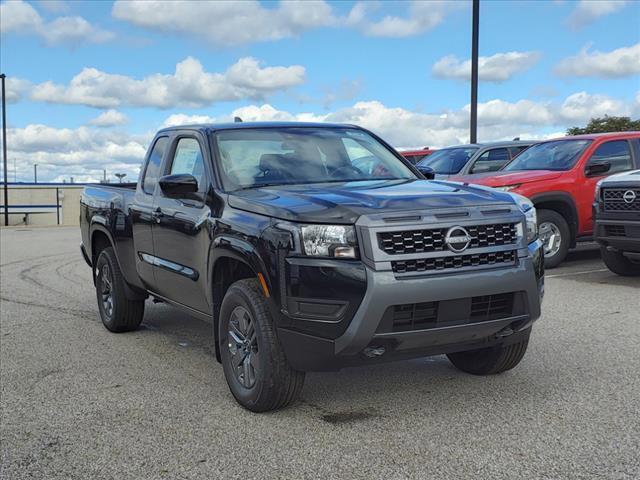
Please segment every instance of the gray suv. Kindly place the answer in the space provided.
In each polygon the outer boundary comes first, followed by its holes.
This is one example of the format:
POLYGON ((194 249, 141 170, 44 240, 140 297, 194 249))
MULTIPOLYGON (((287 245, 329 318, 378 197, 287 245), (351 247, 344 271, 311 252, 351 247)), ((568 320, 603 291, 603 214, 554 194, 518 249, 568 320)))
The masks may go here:
POLYGON ((417 167, 430 167, 435 174, 436 178, 447 178, 452 176, 491 172, 499 170, 507 164, 521 152, 537 142, 513 140, 515 141, 460 145, 444 148, 436 151, 418 163, 417 167))

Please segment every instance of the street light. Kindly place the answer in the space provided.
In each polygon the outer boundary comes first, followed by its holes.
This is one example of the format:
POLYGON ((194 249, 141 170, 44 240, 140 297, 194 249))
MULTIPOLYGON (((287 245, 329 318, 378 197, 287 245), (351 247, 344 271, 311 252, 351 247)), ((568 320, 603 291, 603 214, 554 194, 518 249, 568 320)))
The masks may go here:
POLYGON ((478 86, 478 55, 479 33, 479 0, 473 0, 472 29, 472 44, 471 67, 471 94, 470 117, 470 143, 472 144, 477 143, 477 108, 478 86))
POLYGON ((126 176, 126 173, 115 173, 115 175, 119 180, 120 183, 122 183, 122 179, 126 176))
POLYGON ((3 155, 4 188, 4 216, 5 226, 9 226, 8 205, 8 178, 7 155, 6 130, 6 103, 5 84, 6 74, 0 74, 1 84, 1 93, 2 115, 2 133, 3 155))

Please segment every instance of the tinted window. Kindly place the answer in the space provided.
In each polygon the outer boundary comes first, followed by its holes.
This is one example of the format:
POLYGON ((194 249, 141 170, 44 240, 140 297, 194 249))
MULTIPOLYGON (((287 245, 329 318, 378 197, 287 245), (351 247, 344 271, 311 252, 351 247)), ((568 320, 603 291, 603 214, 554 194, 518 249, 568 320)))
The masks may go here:
POLYGON ((503 167, 510 159, 510 156, 507 148, 495 148, 485 152, 476 160, 470 173, 478 173, 496 171, 503 167))
POLYGON ((266 184, 275 185, 389 179, 416 179, 415 175, 385 146, 365 132, 350 128, 290 128, 244 129, 221 131, 216 134, 217 146, 226 189, 251 188, 266 184))
POLYGON ((612 165, 610 169, 606 174, 614 173, 633 169, 632 160, 629 144, 626 140, 620 140, 618 141, 612 141, 604 143, 597 148, 588 163, 601 162, 608 162, 612 165))
POLYGON ((505 171, 530 170, 547 170, 562 171, 571 169, 574 165, 581 154, 591 142, 591 140, 557 140, 536 144, 525 150, 504 168, 505 171))
POLYGON ((477 147, 461 147, 457 148, 452 148, 442 149, 435 152, 419 162, 419 166, 428 166, 432 168, 436 174, 453 174, 457 173, 462 169, 477 150, 477 147))
POLYGON ((194 176, 198 182, 199 191, 203 191, 205 182, 204 169, 204 164, 202 152, 199 144, 197 140, 193 138, 182 138, 178 141, 170 170, 170 174, 188 174, 194 176))
POLYGON ((509 148, 511 155, 512 159, 513 158, 515 157, 523 151, 527 149, 530 146, 526 145, 524 145, 522 146, 511 147, 509 148))
POLYGON ((143 191, 148 194, 153 194, 160 175, 160 169, 165 150, 168 142, 168 137, 161 137, 157 139, 149 156, 148 162, 145 170, 142 185, 143 191))
POLYGON ((414 165, 415 165, 427 156, 425 155, 420 154, 414 155, 407 155, 403 154, 404 157, 410 162, 414 165))

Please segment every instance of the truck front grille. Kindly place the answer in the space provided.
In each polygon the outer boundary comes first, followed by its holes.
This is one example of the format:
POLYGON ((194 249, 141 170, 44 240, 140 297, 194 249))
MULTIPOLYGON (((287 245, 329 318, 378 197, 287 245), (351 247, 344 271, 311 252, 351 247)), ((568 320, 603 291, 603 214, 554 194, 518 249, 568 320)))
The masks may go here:
POLYGON ((514 265, 517 258, 517 250, 511 250, 509 251, 503 251, 453 256, 397 261, 391 261, 393 273, 427 272, 485 265, 514 265))
MULTIPOLYGON (((428 229, 382 232, 378 234, 378 243, 381 250, 390 255, 421 253, 443 251, 447 248, 444 242, 447 231, 446 227, 436 229, 428 229)), ((500 246, 513 244, 517 243, 517 223, 501 223, 469 226, 465 227, 472 239, 468 248, 481 248, 493 246, 500 246)))
POLYGON ((608 188, 603 190, 603 210, 608 212, 629 211, 640 211, 640 189, 628 188, 608 188), (634 196, 627 192, 633 192, 635 195, 635 199, 630 202, 625 200, 625 194, 627 194, 627 199, 634 196))
POLYGON ((390 333, 423 330, 440 327, 451 326, 502 319, 521 314, 524 312, 522 292, 509 292, 482 296, 462 298, 450 300, 396 305, 387 308, 377 329, 376 333, 390 333))

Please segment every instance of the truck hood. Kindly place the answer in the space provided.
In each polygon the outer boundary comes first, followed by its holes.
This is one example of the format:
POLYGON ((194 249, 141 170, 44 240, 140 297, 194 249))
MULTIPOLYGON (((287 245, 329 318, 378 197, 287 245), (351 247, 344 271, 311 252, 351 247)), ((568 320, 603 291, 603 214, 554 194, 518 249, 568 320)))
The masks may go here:
POLYGON ((451 179, 460 182, 483 185, 493 187, 522 184, 527 183, 546 181, 552 180, 561 176, 564 173, 560 171, 542 170, 528 170, 526 171, 514 171, 490 172, 486 173, 452 177, 451 179))
POLYGON ((464 207, 503 203, 514 203, 512 197, 508 194, 482 187, 465 185, 451 182, 419 180, 390 180, 388 181, 372 181, 275 186, 236 191, 229 194, 229 203, 232 207, 290 221, 320 223, 353 224, 362 215, 371 213, 464 207))

